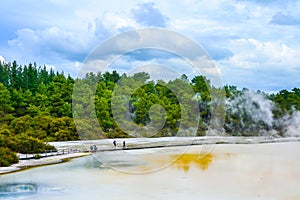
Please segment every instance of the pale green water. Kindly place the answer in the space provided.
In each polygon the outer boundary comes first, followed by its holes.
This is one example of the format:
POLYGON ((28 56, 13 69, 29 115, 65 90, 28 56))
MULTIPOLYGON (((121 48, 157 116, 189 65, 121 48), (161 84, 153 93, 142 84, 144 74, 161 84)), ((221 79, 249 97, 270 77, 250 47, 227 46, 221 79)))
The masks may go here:
POLYGON ((36 168, 16 173, 0 176, 0 189, 3 195, 6 185, 12 192, 0 197, 0 199, 53 200, 59 199, 63 200, 70 199, 74 200, 89 199, 131 199, 141 200, 150 199, 250 199, 300 199, 300 143, 281 143, 279 144, 242 145, 217 145, 209 155, 203 159, 204 153, 202 146, 194 146, 183 151, 182 147, 178 147, 143 150, 106 152, 98 153, 96 157, 91 156, 75 159, 67 163, 36 168), (178 153, 186 152, 178 161, 178 153))

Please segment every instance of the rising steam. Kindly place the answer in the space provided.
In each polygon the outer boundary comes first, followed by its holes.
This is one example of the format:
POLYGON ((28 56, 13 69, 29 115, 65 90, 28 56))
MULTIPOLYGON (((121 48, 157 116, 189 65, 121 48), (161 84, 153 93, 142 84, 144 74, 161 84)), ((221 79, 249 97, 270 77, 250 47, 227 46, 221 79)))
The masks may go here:
POLYGON ((280 118, 275 119, 273 115, 273 111, 275 107, 274 103, 270 100, 266 94, 247 90, 242 90, 239 94, 227 99, 226 104, 226 109, 227 119, 225 125, 225 130, 233 135, 241 135, 245 136, 250 135, 272 135, 295 136, 300 136, 300 111, 295 111, 280 118))
POLYGON ((288 136, 300 136, 300 112, 298 111, 294 111, 290 116, 286 117, 286 118, 284 122, 285 130, 285 135, 288 136))

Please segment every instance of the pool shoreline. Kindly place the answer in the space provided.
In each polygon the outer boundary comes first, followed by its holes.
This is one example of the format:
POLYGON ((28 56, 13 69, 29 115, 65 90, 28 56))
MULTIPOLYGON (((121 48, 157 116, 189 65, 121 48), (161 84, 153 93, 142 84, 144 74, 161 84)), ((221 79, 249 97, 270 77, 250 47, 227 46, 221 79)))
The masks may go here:
POLYGON ((2 175, 19 172, 22 171, 33 168, 38 167, 46 166, 51 165, 63 163, 75 158, 79 158, 81 157, 90 155, 92 153, 74 153, 70 154, 62 155, 48 157, 44 158, 36 159, 23 160, 19 160, 19 162, 8 167, 0 167, 0 176, 2 175))
POLYGON ((82 152, 60 155, 48 157, 37 159, 21 160, 16 164, 14 164, 8 167, 0 167, 0 176, 6 174, 13 173, 33 168, 38 167, 57 164, 66 162, 72 159, 90 155, 93 153, 88 150, 88 146, 95 144, 99 147, 97 151, 100 152, 107 151, 130 150, 136 150, 156 148, 178 147, 183 146, 209 145, 228 144, 234 145, 243 144, 262 144, 277 143, 296 142, 300 142, 300 138, 277 138, 255 137, 197 137, 191 138, 185 137, 181 138, 177 137, 169 138, 125 138, 127 139, 121 138, 115 140, 126 140, 128 144, 125 149, 121 147, 114 148, 112 144, 113 139, 82 141, 51 142, 52 145, 59 149, 70 148, 78 148, 80 145, 82 152), (137 140, 134 145, 133 140, 137 140), (138 140, 144 140, 142 142, 138 140))

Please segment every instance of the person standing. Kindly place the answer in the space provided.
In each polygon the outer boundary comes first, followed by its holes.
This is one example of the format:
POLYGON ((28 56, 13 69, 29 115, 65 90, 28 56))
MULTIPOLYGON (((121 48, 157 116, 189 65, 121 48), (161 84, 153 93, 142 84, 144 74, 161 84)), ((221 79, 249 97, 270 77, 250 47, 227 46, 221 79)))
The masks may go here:
POLYGON ((117 144, 115 139, 113 142, 114 148, 116 148, 117 144))
POLYGON ((127 148, 126 147, 126 143, 127 142, 123 141, 123 149, 127 148))

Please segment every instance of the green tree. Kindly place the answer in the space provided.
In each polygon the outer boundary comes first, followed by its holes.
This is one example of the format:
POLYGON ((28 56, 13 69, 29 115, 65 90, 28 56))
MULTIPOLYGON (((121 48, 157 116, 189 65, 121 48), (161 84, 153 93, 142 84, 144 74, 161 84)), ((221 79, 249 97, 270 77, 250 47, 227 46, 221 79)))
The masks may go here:
POLYGON ((0 117, 3 118, 8 114, 12 112, 14 109, 11 104, 11 96, 9 91, 1 82, 0 84, 0 117))

